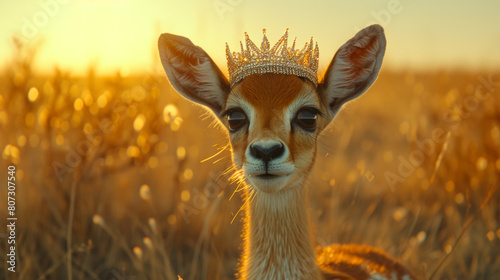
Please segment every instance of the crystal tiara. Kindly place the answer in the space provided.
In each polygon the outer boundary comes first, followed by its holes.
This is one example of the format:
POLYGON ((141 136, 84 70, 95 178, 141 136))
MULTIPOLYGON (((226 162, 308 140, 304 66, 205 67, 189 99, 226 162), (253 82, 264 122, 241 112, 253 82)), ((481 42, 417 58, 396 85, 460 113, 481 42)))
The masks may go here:
POLYGON ((262 29, 264 35, 260 50, 251 40, 245 31, 246 51, 243 47, 243 45, 240 41, 241 53, 231 52, 226 42, 226 56, 231 87, 246 77, 253 74, 275 73, 279 74, 294 75, 306 78, 316 85, 318 84, 317 74, 319 57, 319 51, 317 41, 313 49, 313 40, 312 36, 310 42, 306 42, 302 49, 295 49, 295 39, 291 47, 287 47, 288 39, 288 29, 275 45, 271 48, 266 35, 266 29, 262 29))

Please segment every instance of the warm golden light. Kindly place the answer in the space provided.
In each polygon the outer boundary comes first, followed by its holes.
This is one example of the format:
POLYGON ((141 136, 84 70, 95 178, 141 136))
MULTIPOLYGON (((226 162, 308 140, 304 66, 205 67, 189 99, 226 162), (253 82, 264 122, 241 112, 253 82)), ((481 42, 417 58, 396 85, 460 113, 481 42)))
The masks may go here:
POLYGON ((102 95, 100 95, 97 100, 97 104, 99 108, 103 108, 106 107, 108 101, 106 95, 104 94, 102 95))
POLYGON ((190 199, 190 192, 187 190, 183 190, 181 193, 181 197, 182 201, 186 202, 187 201, 190 199))
POLYGON ((143 200, 150 200, 151 198, 151 193, 150 189, 148 185, 145 184, 140 187, 140 195, 143 200))
POLYGON ((83 103, 82 99, 78 98, 79 99, 76 99, 74 103, 74 107, 76 111, 80 111, 83 107, 84 103, 83 103))
POLYGON ((19 146, 20 147, 24 147, 26 145, 27 141, 27 139, 25 135, 20 135, 17 142, 19 146))
POLYGON ((186 156, 186 149, 184 147, 180 146, 177 149, 177 156, 179 160, 183 160, 186 156))
MULTIPOLYGON (((371 24, 383 25, 388 44, 379 77, 366 94, 342 108, 333 123, 317 139, 317 148, 307 191, 313 237, 321 246, 337 242, 370 244, 387 250, 426 279, 499 279, 500 271, 500 230, 498 223, 500 168, 499 81, 500 1, 418 1, 402 0, 328 1, 156 0, 147 1, 129 0, 24 0, 2 2, 0 61, 0 154, 5 166, 2 196, 11 192, 15 181, 15 201, 16 235, 15 254, 18 261, 15 274, 24 279, 116 279, 235 279, 242 246, 241 226, 246 209, 252 203, 266 203, 254 187, 243 184, 244 172, 233 165, 235 148, 229 144, 232 138, 248 141, 244 133, 255 133, 255 112, 247 112, 248 130, 237 134, 227 133, 213 114, 181 97, 167 78, 158 55, 157 39, 164 31, 185 37, 208 53, 227 76, 225 44, 238 53, 246 31, 259 48, 264 27, 271 45, 289 28, 289 42, 306 43, 312 35, 319 45, 319 79, 338 48, 360 29, 371 24), (28 213, 36 213, 36 222, 28 213)), ((278 120, 297 133, 295 120, 291 113, 290 120, 278 120)), ((199 73, 186 74, 182 69, 178 72, 194 84, 199 73)), ((5 200, 2 213, 6 211, 15 202, 5 200)), ((188 62, 193 65, 204 61, 192 57, 188 62)), ((290 152, 295 163, 302 161, 290 152)), ((330 117, 325 113, 318 121, 330 117)))
POLYGON ((137 157, 140 155, 140 149, 136 146, 129 146, 127 149, 126 154, 127 152, 127 156, 132 158, 137 157))
POLYGON ((32 102, 36 101, 38 97, 39 94, 38 89, 33 87, 33 88, 30 89, 28 93, 28 99, 32 102))
MULTIPOLYGON (((305 13, 301 5, 284 5, 280 2, 250 1, 153 1, 148 2, 134 1, 86 1, 46 0, 42 1, 26 0, 22 6, 7 2, 3 8, 5 12, 4 24, 0 25, 1 34, 17 34, 22 42, 33 43, 44 39, 43 53, 37 62, 37 68, 43 71, 50 71, 55 64, 83 75, 89 66, 98 61, 99 71, 109 74, 118 71, 125 75, 144 71, 152 65, 151 46, 155 45, 159 34, 165 32, 186 36, 206 50, 225 69, 224 45, 227 41, 232 48, 237 48, 245 30, 252 36, 261 36, 262 27, 267 29, 270 40, 277 40, 286 29, 290 27, 290 35, 305 41, 313 35, 320 44, 320 69, 324 69, 339 44, 364 26, 377 23, 385 27, 389 40, 386 67, 431 67, 435 69, 446 67, 498 67, 500 60, 495 47, 497 43, 493 27, 500 24, 496 11, 500 10, 500 2, 491 1, 481 6, 473 2, 440 1, 428 7, 429 3, 420 1, 364 1, 362 5, 358 3, 319 2, 315 4, 314 13, 305 13), (277 17, 279 13, 287 15, 277 17)), ((8 61, 10 38, 5 38, 0 45, 1 61, 8 61)))

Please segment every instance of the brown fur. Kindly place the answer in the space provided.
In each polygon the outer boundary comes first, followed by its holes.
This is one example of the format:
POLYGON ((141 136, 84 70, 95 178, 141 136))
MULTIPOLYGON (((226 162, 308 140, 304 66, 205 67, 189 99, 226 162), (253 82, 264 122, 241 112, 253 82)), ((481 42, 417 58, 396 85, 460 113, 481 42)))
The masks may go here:
POLYGON ((372 274, 391 279, 395 274, 398 279, 411 274, 397 261, 381 251, 367 246, 347 245, 334 245, 314 251, 307 211, 307 190, 305 183, 313 165, 316 152, 316 138, 332 119, 325 104, 325 98, 312 84, 294 76, 274 74, 250 75, 233 89, 229 96, 226 107, 239 106, 250 106, 254 111, 251 127, 245 133, 237 133, 231 136, 234 161, 237 167, 241 169, 245 163, 245 152, 249 144, 258 139, 267 138, 278 139, 287 145, 290 152, 288 160, 294 164, 296 168, 293 177, 289 179, 286 187, 275 193, 265 193, 250 185, 245 191, 245 224, 243 234, 245 244, 243 254, 240 260, 239 279, 370 279, 372 274), (286 115, 286 110, 298 100, 306 100, 307 105, 317 107, 324 116, 318 119, 318 129, 314 132, 293 131, 285 125, 289 120, 286 115))
POLYGON ((226 105, 226 109, 234 106, 244 100, 255 110, 255 119, 251 121, 254 129, 249 129, 247 134, 239 133, 231 136, 231 142, 233 153, 233 160, 236 166, 240 168, 246 162, 245 151, 251 142, 261 139, 278 139, 287 145, 290 152, 289 161, 294 163, 298 172, 293 177, 302 183, 313 165, 316 148, 316 140, 319 133, 327 126, 331 119, 323 98, 310 82, 296 76, 277 74, 265 74, 261 75, 252 75, 247 77, 230 92, 226 105), (312 133, 306 133, 299 131, 292 133, 289 125, 289 121, 286 117, 286 109, 299 98, 309 100, 308 104, 318 108, 324 113, 324 117, 318 117, 318 129, 312 133))
POLYGON ((310 81, 296 76, 270 73, 249 75, 231 88, 215 64, 205 52, 186 38, 171 34, 161 34, 159 41, 160 56, 167 75, 173 86, 186 98, 209 107, 229 130, 229 124, 224 113, 242 112, 246 117, 246 122, 229 132, 233 159, 238 174, 246 187, 244 192, 245 196, 244 250, 239 271, 239 278, 253 280, 267 279, 306 280, 333 279, 398 279, 409 280, 411 275, 399 262, 379 250, 365 246, 349 245, 333 245, 314 252, 309 224, 306 181, 314 163, 318 135, 332 120, 343 104, 365 92, 375 80, 382 63, 386 43, 383 28, 377 25, 372 25, 360 31, 340 48, 334 57, 321 83, 317 86, 310 81), (296 122, 296 116, 304 107, 313 108, 308 110, 319 111, 315 130, 302 127, 296 122))
MULTIPOLYGON (((239 169, 246 163, 245 152, 249 144, 260 139, 278 139, 287 145, 290 155, 287 161, 293 163, 296 171, 285 188, 281 191, 274 193, 265 193, 250 185, 246 190, 245 225, 243 233, 245 244, 239 272, 240 279, 281 279, 288 277, 295 279, 318 279, 320 276, 318 268, 315 264, 315 255, 311 240, 307 210, 307 190, 303 185, 313 165, 316 149, 316 137, 329 120, 320 120, 318 131, 305 133, 298 130, 291 132, 290 117, 287 113, 288 107, 298 100, 303 100, 308 104, 326 112, 326 108, 315 87, 311 84, 296 76, 273 74, 247 76, 229 95, 226 107, 242 106, 240 102, 244 100, 254 111, 251 127, 247 133, 237 133, 231 136, 234 162, 239 169)), ((299 102, 297 110, 303 105, 299 102)))
POLYGON ((280 110, 287 107, 289 105, 294 101, 304 86, 304 80, 296 76, 267 73, 260 75, 252 75, 245 78, 241 83, 240 90, 244 98, 250 103, 257 108, 260 108, 264 111, 272 112, 274 108, 280 110))
POLYGON ((381 250, 368 246, 353 244, 334 244, 327 247, 317 248, 317 263, 324 273, 326 279, 337 279, 335 278, 329 278, 329 273, 339 272, 343 274, 359 280, 370 279, 372 274, 377 274, 388 279, 404 279, 405 275, 409 279, 416 279, 400 262, 381 250))

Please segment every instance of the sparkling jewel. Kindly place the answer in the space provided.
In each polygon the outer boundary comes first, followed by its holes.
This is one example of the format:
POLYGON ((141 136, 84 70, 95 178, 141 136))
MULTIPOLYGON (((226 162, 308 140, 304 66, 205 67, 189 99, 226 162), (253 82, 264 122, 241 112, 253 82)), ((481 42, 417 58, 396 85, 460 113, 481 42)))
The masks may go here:
POLYGON ((240 41, 241 53, 231 52, 226 42, 226 57, 227 61, 231 87, 246 77, 253 74, 275 73, 279 74, 294 75, 306 78, 317 85, 317 73, 319 57, 319 53, 318 44, 316 43, 314 49, 312 36, 310 42, 306 42, 304 47, 301 50, 295 49, 295 39, 291 47, 287 47, 288 39, 288 29, 275 45, 271 48, 264 28, 263 32, 264 36, 260 49, 251 41, 247 33, 245 32, 246 51, 243 47, 243 45, 240 41))

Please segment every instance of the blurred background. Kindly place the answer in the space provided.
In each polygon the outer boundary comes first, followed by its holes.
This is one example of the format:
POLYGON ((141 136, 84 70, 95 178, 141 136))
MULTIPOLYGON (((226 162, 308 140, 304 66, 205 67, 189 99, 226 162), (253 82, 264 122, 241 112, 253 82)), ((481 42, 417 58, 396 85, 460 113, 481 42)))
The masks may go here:
MULTIPOLYGON (((204 49, 226 74, 225 43, 237 52, 246 31, 258 45, 265 27, 271 45, 290 27, 290 38, 296 37, 299 45, 313 37, 320 45, 320 76, 339 47, 363 27, 377 23, 385 28, 388 45, 379 79, 365 95, 347 106, 319 140, 319 156, 311 181, 310 203, 318 245, 355 242, 380 247, 403 261, 423 279, 500 279, 500 195, 498 191, 500 164, 500 28, 500 1, 475 1, 382 0, 372 1, 295 1, 227 0, 187 1, 159 0, 20 0, 0 3, 0 125, 1 181, 7 183, 7 166, 16 165, 16 245, 17 264, 15 274, 7 270, 7 228, 0 231, 0 279, 178 279, 234 279, 241 243, 241 199, 235 184, 229 182, 231 161, 226 134, 215 125, 210 114, 180 97, 171 87, 162 70, 157 53, 157 37, 164 32, 185 36, 204 49)), ((7 221, 7 203, 0 207, 1 220, 7 221)), ((0 201, 7 201, 7 189, 0 190, 0 201)))

